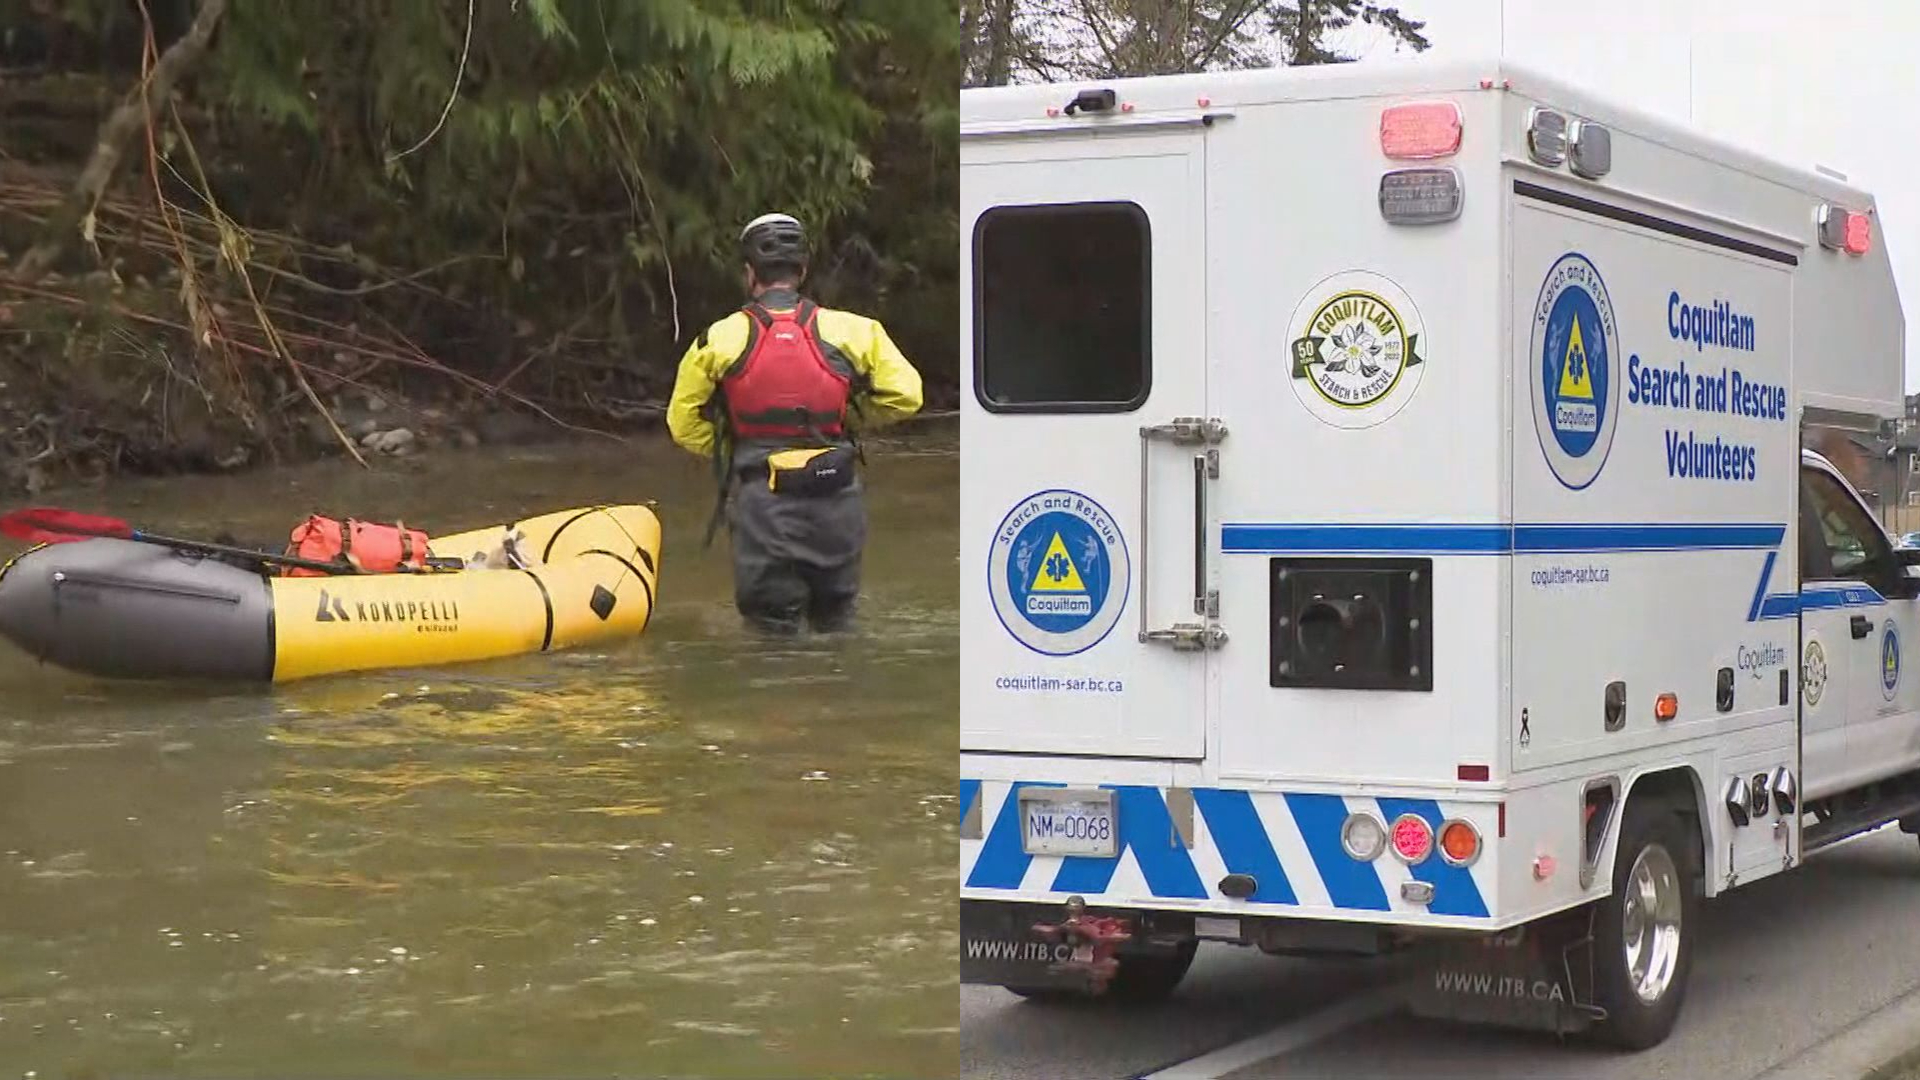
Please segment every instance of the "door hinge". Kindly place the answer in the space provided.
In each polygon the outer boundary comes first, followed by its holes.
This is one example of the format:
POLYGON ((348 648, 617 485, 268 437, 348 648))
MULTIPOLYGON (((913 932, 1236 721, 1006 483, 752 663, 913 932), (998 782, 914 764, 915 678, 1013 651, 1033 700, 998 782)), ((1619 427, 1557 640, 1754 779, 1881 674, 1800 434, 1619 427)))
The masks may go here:
POLYGON ((1220 452, 1216 447, 1210 446, 1204 451, 1205 461, 1205 473, 1208 479, 1218 479, 1220 475, 1220 452))
POLYGON ((1211 619, 1217 619, 1220 615, 1220 595, 1218 589, 1208 589, 1204 596, 1204 600, 1196 605, 1196 614, 1211 619))
POLYGON ((1215 625, 1181 623, 1168 628, 1140 632, 1140 640, 1144 643, 1160 643, 1170 645, 1175 651, 1186 652, 1217 650, 1226 644, 1228 636, 1223 629, 1215 625))

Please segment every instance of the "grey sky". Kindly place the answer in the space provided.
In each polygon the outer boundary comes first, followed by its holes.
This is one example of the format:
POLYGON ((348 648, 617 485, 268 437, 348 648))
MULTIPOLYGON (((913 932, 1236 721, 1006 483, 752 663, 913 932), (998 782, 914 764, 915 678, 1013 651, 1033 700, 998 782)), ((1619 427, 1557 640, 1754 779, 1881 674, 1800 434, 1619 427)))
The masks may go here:
MULTIPOLYGON (((1877 197, 1881 219, 1876 241, 1885 243, 1892 259, 1909 326, 1905 385, 1920 388, 1920 184, 1915 179, 1920 153, 1912 137, 1916 104, 1920 104, 1920 67, 1909 51, 1920 30, 1920 4, 1912 0, 1854 0, 1844 5, 1814 5, 1802 0, 1609 0, 1601 4, 1547 0, 1397 0, 1404 13, 1427 21, 1432 55, 1503 54, 1642 109, 1692 122, 1696 127, 1782 161, 1808 168, 1817 163, 1839 171, 1877 197)), ((1353 44, 1373 55, 1391 55, 1382 36, 1358 29, 1353 44)))

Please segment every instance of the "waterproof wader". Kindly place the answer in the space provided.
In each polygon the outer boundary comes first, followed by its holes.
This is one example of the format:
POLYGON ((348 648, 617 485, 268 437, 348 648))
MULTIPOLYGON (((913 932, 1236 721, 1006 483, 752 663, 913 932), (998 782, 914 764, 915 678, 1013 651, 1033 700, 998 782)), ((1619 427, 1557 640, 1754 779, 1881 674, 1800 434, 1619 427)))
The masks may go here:
POLYGON ((792 494, 769 490, 763 452, 760 463, 734 469, 727 512, 734 565, 736 607, 753 626, 772 633, 794 633, 807 625, 820 632, 845 629, 851 622, 859 589, 861 557, 866 537, 864 494, 858 479, 839 490, 820 494, 792 494))

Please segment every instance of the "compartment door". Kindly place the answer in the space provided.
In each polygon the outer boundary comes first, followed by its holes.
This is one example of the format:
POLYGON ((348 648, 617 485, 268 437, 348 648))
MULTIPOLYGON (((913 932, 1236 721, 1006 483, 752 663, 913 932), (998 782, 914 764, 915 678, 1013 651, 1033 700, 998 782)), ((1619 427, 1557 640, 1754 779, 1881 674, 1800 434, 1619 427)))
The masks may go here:
POLYGON ((962 750, 1200 759, 1205 750, 1205 679, 1210 657, 1175 624, 1195 624, 1197 476, 1193 460, 1205 447, 1182 444, 1174 419, 1205 415, 1204 134, 1198 125, 1042 141, 1012 136, 968 143, 962 181, 963 273, 971 285, 963 301, 962 341, 971 363, 971 392, 962 403, 962 750))

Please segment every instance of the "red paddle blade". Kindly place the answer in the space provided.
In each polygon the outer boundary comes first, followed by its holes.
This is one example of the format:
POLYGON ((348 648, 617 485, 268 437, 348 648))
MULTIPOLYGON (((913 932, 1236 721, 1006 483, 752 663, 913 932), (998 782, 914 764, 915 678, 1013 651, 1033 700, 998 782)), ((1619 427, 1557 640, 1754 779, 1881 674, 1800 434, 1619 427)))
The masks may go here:
POLYGON ((56 508, 41 507, 19 510, 0 517, 0 533, 30 543, 58 543, 103 536, 129 539, 134 531, 128 523, 117 519, 56 508))

